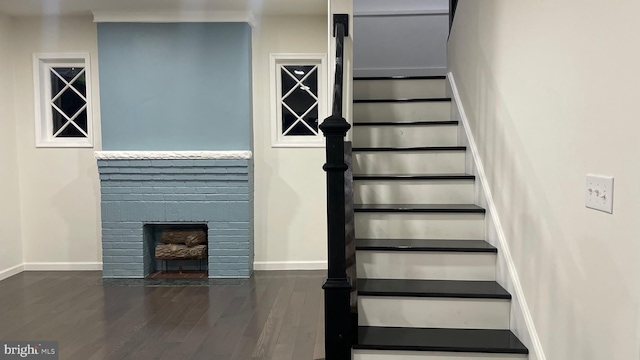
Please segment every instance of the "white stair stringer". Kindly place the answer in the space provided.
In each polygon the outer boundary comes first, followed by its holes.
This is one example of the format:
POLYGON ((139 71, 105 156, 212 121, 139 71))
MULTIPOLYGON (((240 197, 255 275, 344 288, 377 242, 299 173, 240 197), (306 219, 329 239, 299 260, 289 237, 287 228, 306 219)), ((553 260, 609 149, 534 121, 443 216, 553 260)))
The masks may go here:
POLYGON ((358 126, 353 135, 353 147, 410 147, 433 146, 457 146, 457 126, 449 125, 395 125, 391 126, 385 125, 373 126, 358 126))
POLYGON ((496 269, 496 253, 430 252, 409 252, 387 251, 359 251, 356 258, 357 273, 359 278, 374 279, 405 279, 428 280, 465 280, 494 281, 496 269))
POLYGON ((465 173, 465 151, 453 151, 449 150, 443 151, 408 151, 357 151, 353 153, 353 174, 414 174, 418 175, 425 174, 465 173))
POLYGON ((509 329, 510 301, 506 299, 450 298, 436 297, 408 297, 386 296, 372 296, 358 295, 358 321, 360 326, 381 326, 404 327, 485 329, 509 329))
POLYGON ((353 86, 354 86, 353 95, 355 99, 388 99, 411 98, 440 98, 445 97, 446 92, 445 83, 446 79, 404 79, 382 80, 361 80, 355 79, 353 86))
POLYGON ((526 360, 528 355, 514 354, 473 353, 457 352, 442 352, 420 351, 377 350, 354 349, 353 352, 353 360, 526 360))
POLYGON ((354 203, 359 204, 458 204, 473 203, 474 197, 474 180, 356 180, 354 183, 354 203))
POLYGON ((406 213, 384 212, 374 213, 358 212, 355 216, 355 230, 356 238, 369 239, 444 239, 475 240, 484 238, 484 214, 478 213, 406 213))
POLYGON ((430 120, 435 121, 449 120, 451 116, 450 101, 426 101, 424 102, 365 102, 353 104, 353 116, 354 122, 387 122, 426 121, 430 120))

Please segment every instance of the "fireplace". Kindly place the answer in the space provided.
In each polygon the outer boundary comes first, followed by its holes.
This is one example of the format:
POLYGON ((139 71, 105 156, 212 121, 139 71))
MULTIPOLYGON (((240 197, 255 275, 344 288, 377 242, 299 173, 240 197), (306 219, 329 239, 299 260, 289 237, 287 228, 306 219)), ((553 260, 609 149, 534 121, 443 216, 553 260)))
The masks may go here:
POLYGON ((249 152, 96 152, 101 183, 103 270, 104 278, 144 278, 157 271, 165 264, 169 270, 191 270, 197 268, 198 263, 190 259, 160 263, 155 258, 156 247, 162 243, 162 231, 167 230, 200 230, 206 234, 206 256, 204 260, 209 278, 248 278, 253 270, 253 238, 252 163, 249 152))

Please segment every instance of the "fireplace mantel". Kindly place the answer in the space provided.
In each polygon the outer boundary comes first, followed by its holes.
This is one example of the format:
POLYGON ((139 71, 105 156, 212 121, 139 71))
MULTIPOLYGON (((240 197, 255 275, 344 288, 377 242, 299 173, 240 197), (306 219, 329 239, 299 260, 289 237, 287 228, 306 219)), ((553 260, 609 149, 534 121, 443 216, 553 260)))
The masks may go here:
POLYGON ((96 160, 113 160, 150 159, 177 160, 181 159, 190 160, 202 159, 213 160, 248 160, 252 158, 252 151, 95 151, 94 153, 96 160))

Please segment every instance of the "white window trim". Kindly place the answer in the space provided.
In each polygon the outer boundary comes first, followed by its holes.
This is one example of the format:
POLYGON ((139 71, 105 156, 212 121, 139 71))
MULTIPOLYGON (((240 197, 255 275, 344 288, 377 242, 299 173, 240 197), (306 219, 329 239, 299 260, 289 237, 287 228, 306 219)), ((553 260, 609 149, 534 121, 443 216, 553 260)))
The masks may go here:
POLYGON ((271 116, 272 147, 325 147, 325 141, 321 131, 318 136, 282 136, 282 123, 280 118, 278 86, 280 73, 278 67, 280 65, 309 65, 313 63, 318 63, 318 111, 319 125, 327 118, 329 113, 328 88, 326 81, 327 77, 327 71, 326 54, 319 53, 305 54, 281 53, 272 53, 270 56, 270 94, 271 116))
POLYGON ((90 53, 33 53, 33 62, 34 91, 35 117, 35 141, 36 147, 56 147, 89 148, 93 148, 93 110, 92 83, 90 57, 90 53), (87 114, 87 131, 88 137, 84 138, 54 138, 51 129, 52 123, 49 106, 47 104, 50 99, 47 99, 49 80, 49 69, 52 65, 59 66, 77 66, 79 62, 84 62, 87 106, 86 110, 87 114))

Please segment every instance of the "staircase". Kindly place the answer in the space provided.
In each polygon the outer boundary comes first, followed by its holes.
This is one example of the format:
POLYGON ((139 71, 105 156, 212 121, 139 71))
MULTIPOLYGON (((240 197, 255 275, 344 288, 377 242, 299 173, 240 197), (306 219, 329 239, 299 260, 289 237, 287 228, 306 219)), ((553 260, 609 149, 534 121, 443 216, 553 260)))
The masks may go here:
POLYGON ((411 78, 358 78, 354 80, 353 131, 353 164, 358 310, 358 336, 353 348, 353 360, 449 360, 478 359, 522 360, 527 358, 528 350, 509 329, 511 295, 496 282, 497 249, 485 241, 485 209, 474 205, 474 176, 465 173, 465 147, 458 145, 459 122, 450 120, 451 100, 445 97, 445 77, 415 77, 411 78))

